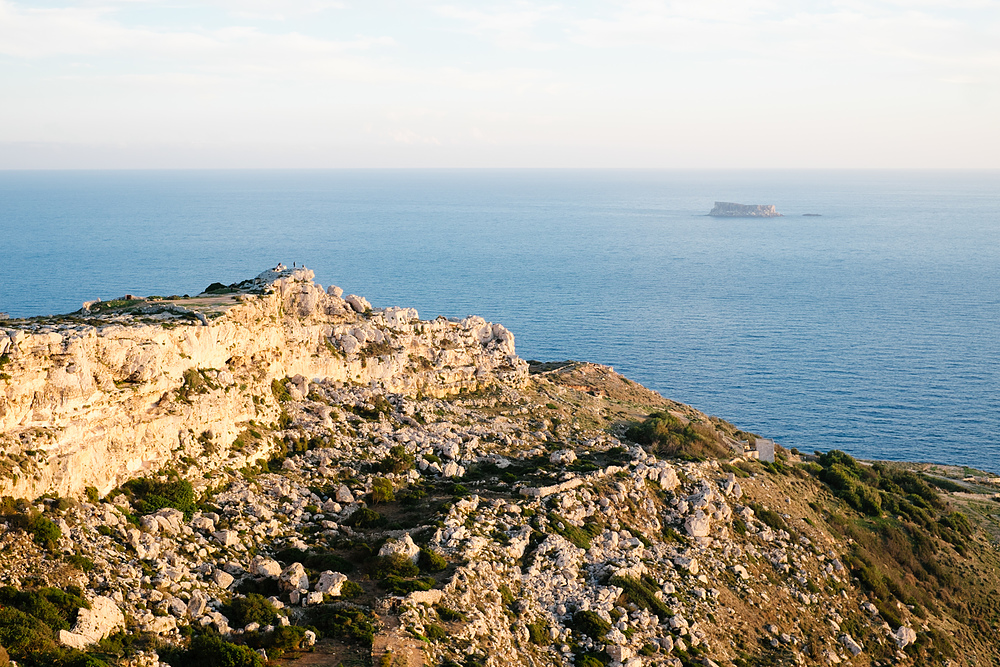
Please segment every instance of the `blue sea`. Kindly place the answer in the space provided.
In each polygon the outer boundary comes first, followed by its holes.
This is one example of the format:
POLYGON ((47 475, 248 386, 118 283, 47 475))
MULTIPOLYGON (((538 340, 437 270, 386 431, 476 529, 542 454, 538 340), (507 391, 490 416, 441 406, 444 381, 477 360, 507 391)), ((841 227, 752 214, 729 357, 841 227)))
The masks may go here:
POLYGON ((85 300, 132 294, 195 294, 212 282, 235 282, 281 262, 306 264, 321 281, 367 297, 375 306, 413 305, 423 317, 481 315, 513 330, 521 357, 545 360, 575 359, 602 362, 666 395, 802 451, 842 449, 860 457, 958 463, 1000 472, 1000 171, 811 171, 333 170, 323 171, 0 172, 0 310, 18 316, 74 311, 85 300), (776 205, 784 217, 773 219, 718 219, 705 216, 716 200, 776 205))

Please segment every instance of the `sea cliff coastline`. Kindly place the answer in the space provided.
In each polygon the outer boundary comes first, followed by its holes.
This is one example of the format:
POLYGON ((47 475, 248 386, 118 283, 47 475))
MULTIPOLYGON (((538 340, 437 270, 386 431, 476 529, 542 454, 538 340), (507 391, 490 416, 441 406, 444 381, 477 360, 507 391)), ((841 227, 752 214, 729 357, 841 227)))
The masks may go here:
POLYGON ((375 308, 363 298, 316 284, 312 271, 280 266, 235 285, 214 284, 194 298, 127 298, 91 303, 71 315, 4 321, 0 333, 0 484, 3 488, 0 645, 21 664, 78 664, 152 665, 229 664, 348 664, 631 667, 702 664, 986 664, 1000 655, 993 626, 1000 619, 996 549, 1000 528, 990 507, 1000 479, 947 466, 857 461, 842 452, 803 454, 651 391, 600 365, 580 362, 541 363, 518 358, 510 331, 479 318, 422 320, 412 308, 375 308))

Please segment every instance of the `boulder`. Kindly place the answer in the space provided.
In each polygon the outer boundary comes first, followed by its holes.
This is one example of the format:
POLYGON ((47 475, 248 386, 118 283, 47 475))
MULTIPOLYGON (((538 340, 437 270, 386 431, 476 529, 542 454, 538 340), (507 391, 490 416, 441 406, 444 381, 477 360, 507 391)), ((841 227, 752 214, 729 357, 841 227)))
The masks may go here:
POLYGON ((384 557, 390 556, 396 554, 401 554, 411 561, 415 563, 419 557, 420 549, 413 541, 409 534, 400 539, 395 540, 390 539, 383 545, 379 552, 379 556, 384 557))
POLYGON ((606 652, 611 658, 613 662, 623 663, 635 655, 634 650, 627 646, 617 645, 610 645, 606 647, 606 652))
POLYGON ((275 578, 280 576, 282 572, 281 564, 276 561, 262 556, 256 556, 251 562, 249 570, 252 575, 260 577, 266 577, 275 578))
POLYGON ((125 622, 124 615, 112 599, 103 596, 99 596, 90 601, 91 609, 83 608, 79 609, 76 623, 70 633, 62 629, 59 633, 59 641, 64 645, 83 650, 86 646, 96 643, 118 628, 123 628, 125 622))
POLYGON ((286 591, 299 590, 303 591, 308 590, 309 586, 308 577, 302 564, 300 563, 292 563, 281 572, 279 576, 279 585, 281 589, 286 591))
POLYGON ((553 452, 550 456, 550 463, 558 465, 567 465, 572 463, 578 459, 574 451, 569 449, 564 449, 553 452))
POLYGON ((351 294, 344 298, 345 300, 352 308, 356 312, 362 314, 372 309, 371 305, 366 298, 351 294))
POLYGON ((706 537, 710 534, 711 528, 711 524, 709 516, 705 514, 702 510, 697 510, 694 514, 688 517, 685 521, 685 528, 688 534, 693 537, 706 537))
POLYGON ((233 576, 220 569, 215 569, 212 574, 212 578, 215 584, 227 590, 234 580, 233 576))
POLYGON ((341 595, 341 589, 344 583, 348 580, 347 576, 339 572, 328 571, 324 571, 320 576, 315 586, 314 590, 322 594, 328 594, 333 596, 337 596, 341 595))
POLYGON ((904 626, 900 626, 894 634, 893 637, 898 647, 902 649, 916 641, 916 632, 911 628, 904 626))
POLYGON ((200 591, 195 591, 191 596, 188 602, 186 610, 187 615, 193 619, 201 617, 205 610, 207 605, 207 600, 204 594, 200 591))
POLYGON ((697 575, 700 569, 697 559, 681 556, 674 557, 674 563, 680 568, 688 571, 692 575, 697 575))
POLYGON ((854 656, 859 655, 863 650, 861 646, 857 643, 851 635, 847 634, 842 634, 839 638, 840 643, 854 656))
POLYGON ((213 533, 213 537, 218 543, 224 547, 235 546, 241 542, 238 532, 230 530, 223 530, 213 533))
POLYGON ((171 535, 176 535, 182 531, 184 513, 174 508, 163 508, 152 515, 159 525, 159 531, 171 535))
POLYGON ((336 492, 336 499, 337 503, 350 504, 355 502, 354 496, 346 485, 341 485, 336 492))

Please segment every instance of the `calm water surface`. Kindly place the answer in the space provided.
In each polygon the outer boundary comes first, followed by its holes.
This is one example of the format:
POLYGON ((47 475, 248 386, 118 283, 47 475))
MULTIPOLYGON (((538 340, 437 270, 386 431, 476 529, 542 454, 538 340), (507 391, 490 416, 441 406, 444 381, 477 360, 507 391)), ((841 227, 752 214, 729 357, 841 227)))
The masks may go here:
POLYGON ((512 171, 0 172, 0 310, 18 316, 74 311, 93 297, 199 292, 210 283, 239 281, 277 263, 303 263, 315 270, 319 282, 367 296, 376 306, 413 305, 425 317, 479 314, 512 328, 522 357, 544 359, 584 359, 605 363, 662 393, 802 450, 840 448, 862 457, 953 462, 1000 471, 1000 172, 842 172, 512 171), (715 200, 775 204, 786 217, 766 220, 705 218, 715 200))

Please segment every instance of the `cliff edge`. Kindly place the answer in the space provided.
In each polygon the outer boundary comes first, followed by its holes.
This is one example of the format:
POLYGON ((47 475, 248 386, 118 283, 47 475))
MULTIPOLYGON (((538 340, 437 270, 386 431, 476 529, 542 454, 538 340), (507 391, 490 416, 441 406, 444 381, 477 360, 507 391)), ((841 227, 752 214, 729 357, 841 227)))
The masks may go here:
POLYGON ((271 389, 273 380, 292 376, 366 385, 405 395, 443 396, 479 389, 494 383, 516 383, 527 376, 527 364, 516 356, 512 333, 481 318, 420 320, 414 308, 373 308, 364 298, 315 284, 313 271, 279 266, 248 281, 193 298, 128 298, 107 302, 88 302, 80 312, 69 315, 3 321, 0 335, 0 494, 33 498, 44 493, 79 496, 88 485, 104 493, 141 472, 156 469, 199 438, 211 440, 218 448, 226 448, 251 420, 266 422, 276 420, 280 409, 271 389))

